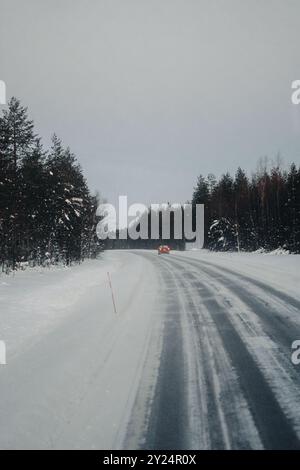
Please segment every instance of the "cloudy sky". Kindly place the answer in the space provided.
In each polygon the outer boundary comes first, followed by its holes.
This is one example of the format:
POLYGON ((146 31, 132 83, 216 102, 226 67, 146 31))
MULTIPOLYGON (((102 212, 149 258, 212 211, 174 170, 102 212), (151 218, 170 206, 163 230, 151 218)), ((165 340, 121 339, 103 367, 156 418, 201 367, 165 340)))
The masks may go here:
POLYGON ((293 160, 300 164, 300 106, 291 104, 291 82, 300 78, 300 0, 0 0, 0 78, 6 82, 8 95, 19 97, 28 108, 46 145, 54 130, 78 156, 92 189, 97 189, 113 203, 119 194, 127 194, 130 201, 151 202, 174 201, 183 202, 190 198, 197 175, 201 173, 234 171, 239 164, 248 171, 255 169, 259 157, 267 155, 272 159, 280 151, 287 164, 293 160))

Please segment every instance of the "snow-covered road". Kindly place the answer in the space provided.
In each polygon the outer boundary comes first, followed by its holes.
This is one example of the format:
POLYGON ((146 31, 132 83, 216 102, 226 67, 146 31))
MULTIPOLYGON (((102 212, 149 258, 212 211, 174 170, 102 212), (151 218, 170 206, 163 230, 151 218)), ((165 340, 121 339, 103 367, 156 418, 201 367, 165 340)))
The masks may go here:
POLYGON ((18 273, 14 278, 0 277, 0 339, 7 343, 7 366, 0 366, 0 448, 145 448, 149 449, 300 448, 300 367, 291 363, 292 342, 300 338, 299 256, 278 256, 235 254, 213 254, 203 251, 193 251, 162 256, 141 250, 136 252, 118 251, 105 253, 102 258, 68 270, 18 273), (110 271, 118 314, 114 313, 106 271, 110 271))

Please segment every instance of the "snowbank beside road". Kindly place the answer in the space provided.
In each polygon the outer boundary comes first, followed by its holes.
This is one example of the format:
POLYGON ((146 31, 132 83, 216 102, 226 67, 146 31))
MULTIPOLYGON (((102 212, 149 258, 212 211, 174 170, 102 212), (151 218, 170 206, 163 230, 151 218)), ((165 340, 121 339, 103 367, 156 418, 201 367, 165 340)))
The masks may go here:
POLYGON ((47 268, 29 268, 24 271, 18 271, 14 274, 0 277, 0 339, 5 340, 9 356, 14 355, 20 347, 38 340, 46 333, 73 313, 76 305, 91 289, 97 287, 109 296, 107 280, 107 270, 112 274, 122 269, 125 259, 120 257, 113 253, 106 253, 96 260, 88 260, 80 264, 68 268, 60 266, 47 268))
POLYGON ((212 263, 216 266, 234 270, 237 273, 251 277, 271 285, 275 288, 300 299, 300 293, 299 289, 300 283, 300 255, 286 254, 277 254, 275 257, 270 254, 234 252, 214 252, 205 249, 201 250, 188 250, 184 252, 175 252, 180 256, 190 257, 200 261, 201 260, 212 263))

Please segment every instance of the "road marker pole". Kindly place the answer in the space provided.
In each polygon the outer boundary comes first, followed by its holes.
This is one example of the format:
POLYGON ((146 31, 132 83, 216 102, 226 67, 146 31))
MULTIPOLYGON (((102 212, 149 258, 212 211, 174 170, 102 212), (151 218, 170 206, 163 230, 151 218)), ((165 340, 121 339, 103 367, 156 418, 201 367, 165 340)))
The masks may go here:
POLYGON ((107 272, 107 275, 110 288, 111 292, 113 306, 115 314, 117 314, 116 305, 115 301, 114 294, 113 290, 110 276, 109 272, 107 272))

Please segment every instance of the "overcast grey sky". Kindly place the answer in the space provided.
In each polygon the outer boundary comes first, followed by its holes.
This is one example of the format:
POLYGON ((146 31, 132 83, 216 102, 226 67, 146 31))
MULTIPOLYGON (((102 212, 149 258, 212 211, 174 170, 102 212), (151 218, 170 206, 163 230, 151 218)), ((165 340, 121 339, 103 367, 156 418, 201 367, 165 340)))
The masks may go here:
POLYGON ((46 145, 54 130, 78 156, 92 189, 98 189, 113 202, 118 194, 128 194, 130 202, 185 201, 191 197, 192 188, 199 173, 234 171, 239 164, 249 171, 256 168, 257 159, 265 154, 273 158, 279 150, 287 163, 293 160, 300 164, 300 106, 291 105, 291 81, 300 78, 300 0, 0 0, 0 79, 5 80, 9 97, 15 95, 27 106, 46 145))

